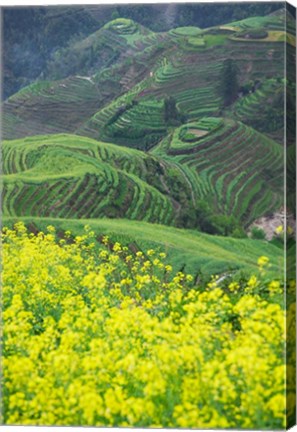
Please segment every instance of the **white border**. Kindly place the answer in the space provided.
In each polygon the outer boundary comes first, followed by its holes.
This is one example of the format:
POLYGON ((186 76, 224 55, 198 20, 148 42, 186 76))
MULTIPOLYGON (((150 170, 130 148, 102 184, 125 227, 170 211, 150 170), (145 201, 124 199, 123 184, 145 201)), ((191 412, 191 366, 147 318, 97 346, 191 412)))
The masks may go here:
MULTIPOLYGON (((241 3, 237 0, 203 0, 199 1, 195 0, 101 0, 65 0, 61 1, 55 0, 30 0, 25 2, 20 0, 16 1, 6 0, 0 0, 0 7, 5 6, 36 6, 40 5, 44 6, 67 5, 92 5, 115 4, 129 4, 133 3, 137 4, 154 3, 241 3)), ((280 3, 284 0, 242 0, 242 2, 253 2, 280 3)), ((297 0, 289 0, 288 4, 289 2, 297 8, 297 0)))

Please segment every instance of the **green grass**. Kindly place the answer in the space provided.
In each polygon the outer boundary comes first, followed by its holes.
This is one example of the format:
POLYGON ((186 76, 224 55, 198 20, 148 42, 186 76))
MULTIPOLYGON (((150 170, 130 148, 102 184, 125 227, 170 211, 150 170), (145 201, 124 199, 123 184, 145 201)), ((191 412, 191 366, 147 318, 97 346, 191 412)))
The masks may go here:
POLYGON ((201 272, 205 275, 218 274, 242 269, 251 272, 257 272, 257 261, 260 256, 264 255, 269 257, 272 265, 270 271, 282 278, 283 250, 264 241, 247 239, 234 239, 216 236, 212 236, 191 230, 185 230, 161 225, 125 220, 113 220, 103 219, 99 220, 85 219, 78 220, 47 218, 21 218, 5 217, 2 225, 11 227, 17 220, 21 219, 32 229, 45 230, 47 225, 54 225, 58 231, 70 230, 76 235, 82 234, 84 225, 89 225, 95 232, 97 239, 107 234, 112 241, 119 241, 133 248, 145 251, 151 248, 159 248, 167 253, 168 260, 173 266, 175 271, 182 270, 195 275, 201 272))
POLYGON ((188 26, 186 27, 181 27, 175 28, 170 30, 169 33, 174 35, 177 36, 186 36, 190 37, 193 36, 197 36, 201 34, 201 29, 197 27, 192 26, 188 26))
POLYGON ((188 45, 194 47, 203 47, 205 45, 205 41, 203 37, 189 37, 187 40, 188 45))
POLYGON ((217 35, 206 34, 204 37, 206 47, 211 47, 223 45, 227 42, 228 37, 225 35, 217 35))

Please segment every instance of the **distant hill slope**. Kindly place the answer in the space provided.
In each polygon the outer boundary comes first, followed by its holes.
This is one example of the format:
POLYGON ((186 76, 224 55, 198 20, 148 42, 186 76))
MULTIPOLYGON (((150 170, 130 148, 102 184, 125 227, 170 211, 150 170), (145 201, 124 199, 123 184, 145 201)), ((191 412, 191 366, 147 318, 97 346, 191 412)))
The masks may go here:
POLYGON ((108 67, 112 66, 141 52, 147 48, 162 42, 166 35, 161 33, 155 33, 151 31, 130 19, 118 18, 107 23, 100 29, 86 38, 73 42, 66 47, 56 51, 52 58, 48 63, 45 76, 52 80, 59 79, 77 74, 86 75, 90 76, 108 67))
POLYGON ((207 27, 241 19, 247 16, 262 16, 283 6, 283 3, 249 3, 216 5, 216 13, 212 13, 212 5, 207 3, 171 4, 157 4, 95 5, 62 5, 51 7, 3 7, 3 41, 4 97, 6 98, 41 76, 47 69, 53 55, 57 50, 72 44, 74 40, 79 41, 99 29, 106 23, 115 17, 122 17, 135 20, 141 24, 155 31, 166 31, 172 27, 192 25, 207 27))
MULTIPOLYGON (((84 39, 73 43, 55 54, 48 67, 49 81, 38 83, 23 89, 8 99, 4 104, 3 135, 8 139, 47 132, 52 133, 69 132, 142 149, 150 148, 169 132, 170 124, 164 124, 164 100, 170 96, 174 98, 181 117, 180 122, 199 119, 204 116, 223 116, 226 108, 222 90, 224 86, 222 70, 224 60, 231 59, 238 69, 237 78, 239 87, 266 85, 270 79, 279 80, 283 79, 284 61, 283 42, 286 36, 283 30, 283 13, 266 17, 253 18, 238 22, 203 30, 192 27, 175 28, 166 33, 154 33, 131 20, 117 19, 106 24, 103 28, 84 39), (71 76, 53 82, 51 77, 60 78, 67 74, 71 76)), ((280 127, 277 121, 269 132, 276 137, 280 136, 280 127)), ((265 100, 259 97, 257 104, 265 109, 265 100)), ((287 42, 294 44, 294 39, 291 35, 287 42)))
POLYGON ((166 48, 172 45, 171 38, 166 34, 153 33, 136 23, 130 20, 117 19, 106 24, 103 28, 86 38, 56 52, 53 59, 49 62, 47 72, 48 80, 40 80, 24 88, 4 102, 3 111, 3 133, 5 138, 12 139, 42 133, 74 132, 83 125, 100 109, 115 98, 124 93, 146 77, 166 48))

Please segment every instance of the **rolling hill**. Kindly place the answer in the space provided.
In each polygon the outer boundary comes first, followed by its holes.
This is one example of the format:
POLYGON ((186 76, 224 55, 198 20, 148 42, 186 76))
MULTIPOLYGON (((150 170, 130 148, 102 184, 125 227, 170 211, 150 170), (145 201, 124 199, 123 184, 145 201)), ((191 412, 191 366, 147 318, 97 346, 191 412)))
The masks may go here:
POLYGON ((249 224, 263 213, 275 210, 283 204, 282 173, 283 150, 277 143, 240 122, 228 119, 212 118, 206 118, 197 122, 184 125, 176 129, 172 135, 164 140, 151 152, 167 160, 175 161, 180 167, 195 175, 195 179, 192 183, 195 197, 205 198, 209 201, 213 200, 213 204, 219 214, 233 215, 245 225, 249 224))
POLYGON ((210 232, 224 232, 219 215, 232 216, 233 230, 238 224, 246 226, 266 212, 275 210, 282 205, 282 171, 281 166, 283 155, 281 147, 276 143, 241 123, 230 120, 215 118, 205 118, 199 122, 187 124, 175 129, 174 133, 166 138, 149 154, 136 150, 73 135, 54 135, 30 137, 3 143, 3 162, 4 174, 3 205, 4 213, 11 216, 28 216, 94 218, 102 217, 134 219, 171 225, 205 229, 210 232), (206 215, 210 220, 206 227, 201 223, 201 207, 203 200, 207 201, 214 213, 206 215))
POLYGON ((31 216, 83 218, 116 217, 140 220, 171 225, 175 223, 182 206, 190 207, 191 189, 183 175, 176 175, 173 164, 163 162, 155 157, 142 152, 72 135, 48 135, 3 142, 4 169, 3 206, 4 214, 12 216, 31 216))
MULTIPOLYGON (((59 80, 39 81, 8 98, 3 107, 4 119, 3 135, 7 140, 35 134, 69 132, 123 145, 145 149, 150 147, 167 134, 170 125, 164 124, 162 107, 165 98, 171 96, 175 99, 178 111, 189 121, 205 116, 218 116, 224 114, 225 105, 222 96, 222 73, 223 61, 228 58, 235 62, 238 69, 237 75, 239 86, 256 85, 259 90, 255 97, 262 108, 265 104, 265 95, 271 91, 270 80, 281 80, 283 76, 283 41, 286 36, 284 31, 284 12, 277 15, 250 19, 202 30, 197 27, 179 27, 163 33, 155 33, 131 20, 119 19, 109 22, 102 28, 86 38, 73 43, 57 52, 49 65, 48 76, 59 80), (261 32, 249 38, 249 33, 242 35, 243 31, 256 31, 261 32)), ((253 104, 247 95, 239 104, 253 108, 253 104)), ((277 121, 269 132, 278 134, 281 126, 277 121)), ((288 44, 293 47, 295 37, 288 35, 288 44)), ((248 123, 257 128, 259 124, 250 122, 247 114, 248 123)), ((241 120, 247 118, 239 114, 241 120)), ((263 131, 261 124, 259 130, 263 131)))

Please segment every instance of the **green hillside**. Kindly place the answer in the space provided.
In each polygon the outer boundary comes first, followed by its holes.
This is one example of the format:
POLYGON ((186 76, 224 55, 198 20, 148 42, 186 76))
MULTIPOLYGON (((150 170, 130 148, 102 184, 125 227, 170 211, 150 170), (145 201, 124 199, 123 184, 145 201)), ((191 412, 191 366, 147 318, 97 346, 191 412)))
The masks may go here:
POLYGON ((284 113, 284 81, 281 79, 270 78, 255 86, 252 82, 248 87, 242 89, 245 94, 235 102, 228 114, 230 117, 235 118, 249 125, 262 132, 265 132, 278 139, 279 142, 283 143, 284 113), (255 91, 250 91, 251 88, 255 91))
POLYGON ((170 46, 171 42, 170 37, 166 34, 152 32, 132 21, 118 19, 107 24, 101 29, 87 37, 55 52, 53 59, 49 63, 47 72, 43 74, 48 80, 38 80, 34 83, 24 88, 6 100, 3 109, 3 135, 9 139, 35 134, 65 132, 74 132, 102 107, 119 95, 124 93, 140 81, 147 75, 149 70, 161 55, 165 46, 170 46))
POLYGON ((179 165, 181 169, 191 173, 193 191, 195 197, 206 198, 208 202, 212 201, 214 206, 220 214, 232 215, 246 225, 264 213, 275 210, 281 206, 283 202, 282 177, 283 150, 277 143, 240 122, 228 119, 210 118, 204 118, 199 122, 187 124, 177 128, 171 136, 163 140, 160 145, 153 149, 152 153, 167 160, 173 161, 179 165))
POLYGON ((115 18, 91 34, 74 39, 54 52, 43 75, 49 80, 38 80, 10 97, 3 105, 4 167, 3 190, 3 209, 6 216, 70 218, 104 218, 137 220, 199 230, 209 233, 243 237, 252 222, 264 215, 272 214, 283 206, 283 139, 283 104, 285 83, 290 91, 295 89, 291 76, 286 84, 283 79, 284 63, 284 40, 287 39, 289 51, 295 46, 292 22, 289 18, 289 34, 284 33, 285 9, 271 15, 254 17, 208 28, 193 26, 174 26, 167 32, 155 32, 129 18, 115 18))
POLYGON ((80 218, 119 217, 173 225, 177 223, 181 207, 191 208, 191 188, 185 176, 175 172, 175 166, 169 162, 163 163, 160 159, 142 152, 72 135, 50 135, 24 138, 14 141, 3 141, 3 210, 5 215, 14 216, 36 216, 80 218))
POLYGON ((124 218, 199 229, 212 233, 230 234, 242 225, 247 225, 266 212, 275 210, 282 205, 281 166, 283 156, 281 147, 269 139, 240 123, 216 118, 205 118, 200 121, 179 127, 149 154, 139 151, 72 135, 53 135, 30 137, 3 143, 3 212, 9 216, 30 216, 70 218, 124 218))
MULTIPOLYGON (((231 36, 233 32, 216 29, 212 29, 198 33, 194 36, 187 36, 178 33, 176 29, 169 33, 172 38, 174 45, 163 53, 162 61, 156 63, 143 80, 124 95, 116 99, 92 116, 83 127, 78 128, 77 133, 132 147, 136 147, 145 149, 153 146, 167 132, 174 122, 179 122, 195 120, 205 116, 219 116, 224 112, 225 102, 222 94, 225 83, 223 77, 224 60, 228 58, 236 64, 237 69, 238 93, 242 87, 257 83, 261 85, 273 77, 279 80, 283 79, 283 45, 282 41, 242 40, 233 40, 231 36), (181 116, 171 122, 164 122, 164 100, 169 97, 175 98, 177 111, 181 116)), ((259 103, 260 109, 266 106, 266 102, 263 98, 259 103)))
POLYGON ((47 76, 55 79, 59 79, 70 75, 83 74, 91 75, 110 66, 114 66, 129 57, 134 56, 138 53, 159 43, 166 37, 161 34, 157 34, 144 27, 130 19, 119 18, 109 22, 97 31, 86 38, 74 42, 65 48, 56 51, 54 56, 48 65, 47 76))
POLYGON ((184 271, 198 276, 201 272, 204 276, 242 270, 257 272, 257 261, 260 255, 269 256, 272 266, 269 271, 282 278, 283 254, 282 249, 263 241, 247 239, 234 239, 204 234, 193 230, 186 230, 160 225, 121 219, 117 220, 103 219, 98 220, 90 219, 62 219, 27 217, 18 218, 12 217, 4 217, 4 226, 12 227, 16 220, 23 220, 31 231, 35 232, 40 230, 45 232, 48 225, 54 225, 61 237, 65 231, 69 230, 75 235, 82 235, 84 231, 84 226, 88 224, 95 233, 98 241, 105 235, 109 236, 112 243, 117 241, 129 246, 134 253, 139 250, 145 252, 150 249, 158 249, 166 252, 169 261, 175 271, 184 271))
MULTIPOLYGON (((66 5, 58 7, 41 8, 37 6, 28 8, 24 7, 3 7, 3 95, 5 99, 20 89, 45 75, 50 79, 55 77, 50 75, 50 69, 54 73, 63 72, 62 61, 58 57, 57 52, 68 52, 69 48, 98 30, 115 17, 124 17, 128 19, 132 19, 154 31, 161 32, 180 26, 198 26, 204 28, 228 22, 232 18, 238 20, 248 16, 263 16, 279 8, 282 4, 256 3, 217 5, 216 14, 212 13, 212 6, 204 3, 190 3, 188 4, 176 4, 173 9, 170 5, 146 4, 121 5, 117 4, 111 5, 66 5)), ((65 70, 71 68, 71 62, 75 65, 79 64, 78 59, 72 56, 69 63, 65 65, 65 70)), ((93 61, 86 63, 81 67, 93 67, 93 61)), ((105 63, 99 63, 98 58, 96 63, 100 65, 105 63)))
MULTIPOLYGON (((145 149, 154 146, 168 131, 172 122, 164 122, 163 101, 170 96, 174 98, 179 115, 178 122, 196 120, 204 116, 221 116, 225 107, 224 94, 223 63, 227 58, 236 63, 238 86, 261 85, 261 93, 256 95, 258 106, 265 109, 265 99, 261 96, 267 92, 267 81, 282 79, 284 58, 283 41, 286 36, 283 27, 284 13, 277 15, 248 19, 237 23, 201 30, 197 27, 178 27, 163 33, 155 33, 129 19, 118 19, 110 22, 96 32, 57 51, 48 66, 48 72, 42 76, 49 76, 49 81, 41 81, 23 89, 8 99, 3 106, 4 121, 3 138, 12 139, 28 135, 47 133, 70 132, 132 147, 145 149), (252 36, 242 31, 254 32, 252 36)), ((294 37, 290 34, 288 38, 289 46, 294 45, 294 37)), ((248 99, 246 104, 253 106, 248 99)), ((249 124, 258 127, 256 123, 249 124)))

